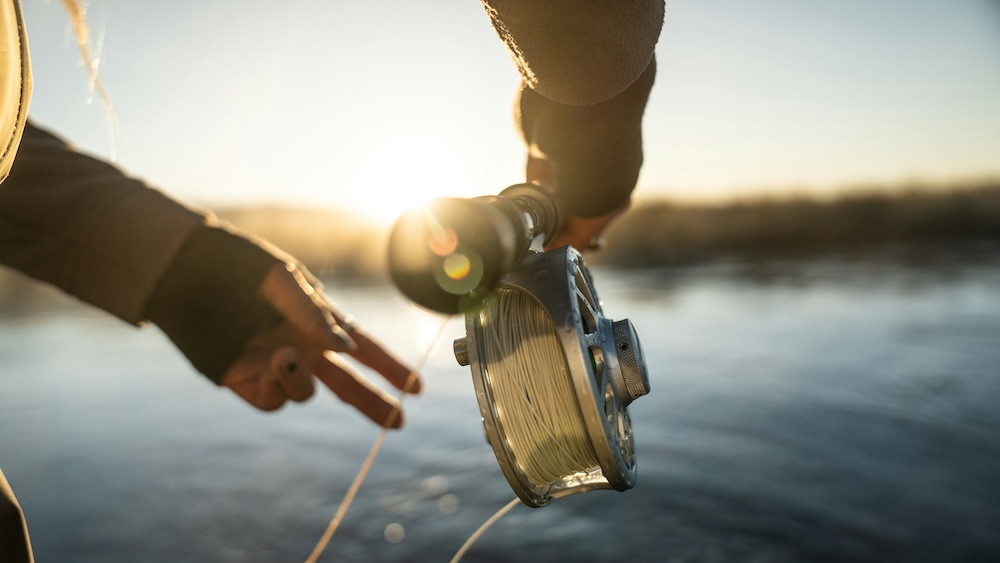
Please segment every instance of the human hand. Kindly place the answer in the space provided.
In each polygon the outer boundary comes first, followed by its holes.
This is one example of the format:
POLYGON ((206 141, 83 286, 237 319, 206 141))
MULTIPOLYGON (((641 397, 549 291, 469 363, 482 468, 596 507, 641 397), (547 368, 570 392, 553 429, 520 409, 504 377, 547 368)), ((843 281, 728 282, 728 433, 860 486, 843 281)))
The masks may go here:
POLYGON ((390 384, 407 393, 418 393, 421 387, 419 375, 403 364, 368 335, 326 297, 318 283, 310 281, 301 269, 293 265, 277 264, 268 271, 259 288, 259 294, 284 316, 285 322, 276 328, 255 336, 223 375, 221 383, 253 406, 265 411, 277 410, 288 400, 303 401, 311 397, 318 379, 341 399, 356 408, 377 424, 398 429, 404 424, 399 401, 373 383, 344 360, 342 355, 346 354, 384 377, 390 384))
MULTIPOLYGON (((554 237, 544 248, 548 250, 569 245, 582 252, 601 248, 603 244, 602 234, 605 228, 616 218, 627 210, 631 201, 630 197, 621 205, 607 213, 593 217, 581 217, 573 215, 564 218, 559 230, 554 237)), ((529 154, 526 172, 527 181, 551 186, 555 185, 555 167, 551 161, 535 154, 529 154)))
POLYGON ((609 213, 595 217, 586 218, 574 216, 570 216, 565 220, 556 236, 544 248, 548 250, 569 245, 580 251, 594 250, 599 249, 603 246, 602 234, 605 228, 628 207, 628 202, 623 206, 609 213))

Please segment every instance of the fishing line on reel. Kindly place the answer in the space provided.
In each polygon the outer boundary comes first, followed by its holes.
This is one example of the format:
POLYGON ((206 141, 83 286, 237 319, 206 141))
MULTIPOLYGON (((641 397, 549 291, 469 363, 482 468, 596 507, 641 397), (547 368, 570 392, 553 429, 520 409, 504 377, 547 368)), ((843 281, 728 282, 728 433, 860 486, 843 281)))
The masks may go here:
POLYGON ((565 476, 588 471, 600 465, 590 442, 572 388, 572 382, 555 327, 545 311, 535 299, 522 291, 500 288, 484 302, 477 334, 482 364, 493 387, 493 398, 498 418, 503 421, 509 447, 527 478, 534 483, 551 484, 565 476))

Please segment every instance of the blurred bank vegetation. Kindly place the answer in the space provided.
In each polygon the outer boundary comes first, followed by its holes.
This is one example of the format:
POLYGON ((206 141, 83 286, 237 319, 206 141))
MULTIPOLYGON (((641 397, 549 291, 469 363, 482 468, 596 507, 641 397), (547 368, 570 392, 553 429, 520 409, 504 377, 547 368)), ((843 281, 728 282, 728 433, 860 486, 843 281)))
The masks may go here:
MULTIPOLYGON (((695 203, 678 200, 641 200, 608 230, 605 250, 588 255, 588 263, 614 267, 649 267, 694 264, 716 259, 811 258, 832 254, 862 254, 889 246, 917 251, 932 246, 937 250, 973 242, 1000 249, 1000 178, 949 186, 933 185, 846 190, 828 197, 800 196, 746 198, 717 203, 695 203)), ((385 275, 385 248, 389 226, 375 224, 351 212, 318 208, 261 206, 215 209, 220 217, 275 244, 300 259, 319 277, 368 277, 385 275)), ((0 269, 0 299, 38 295, 42 299, 51 293, 8 269, 0 269)))
POLYGON ((856 189, 823 198, 813 196, 767 197, 749 198, 714 204, 700 204, 665 201, 648 201, 637 205, 607 230, 605 250, 594 255, 590 262, 621 266, 650 266, 688 264, 720 257, 810 257, 826 253, 859 253, 889 245, 917 250, 924 246, 966 242, 1000 242, 1000 179, 947 186, 916 185, 892 189, 878 188, 856 189))
POLYGON ((322 277, 334 276, 361 277, 380 275, 386 270, 386 248, 389 226, 377 224, 361 216, 345 211, 331 209, 276 206, 216 208, 215 213, 221 218, 248 232, 267 240, 294 256, 316 274, 322 277))
MULTIPOLYGON (((695 203, 676 200, 641 200, 607 230, 605 249, 587 256, 590 263, 608 266, 637 267, 691 264, 721 258, 809 258, 831 253, 862 253, 890 246, 918 251, 923 247, 975 242, 996 243, 1000 248, 1000 179, 946 186, 922 185, 845 190, 827 197, 808 196, 754 197, 715 203, 695 203)), ((388 225, 375 225, 351 214, 333 211, 290 208, 220 209, 220 216, 249 231, 260 235, 299 258, 320 276, 360 277, 384 274, 388 225)))

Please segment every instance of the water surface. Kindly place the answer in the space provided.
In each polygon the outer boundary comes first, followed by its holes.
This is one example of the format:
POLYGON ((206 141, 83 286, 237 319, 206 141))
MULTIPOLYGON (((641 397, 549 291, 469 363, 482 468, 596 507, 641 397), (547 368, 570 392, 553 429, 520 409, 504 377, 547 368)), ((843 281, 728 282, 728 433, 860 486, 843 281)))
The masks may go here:
MULTIPOLYGON (((1000 561, 1000 260, 962 260, 918 268, 867 261, 831 259, 783 263, 720 262, 707 266, 634 272, 596 271, 596 283, 611 317, 633 319, 645 346, 653 392, 630 406, 637 439, 639 478, 637 489, 624 493, 604 491, 566 497, 543 509, 515 508, 478 542, 465 561, 1000 561)), ((4 299, 0 319, 0 358, 5 386, 0 396, 0 464, 25 508, 38 561, 300 561, 306 558, 341 499, 378 431, 326 392, 274 414, 260 414, 193 372, 156 329, 137 330, 65 299, 4 299)), ((475 529, 513 496, 485 440, 469 374, 455 363, 448 349, 463 327, 453 321, 425 370, 426 394, 406 401, 408 427, 392 435, 324 558, 330 561, 447 561, 475 529), (389 528, 404 533, 398 544, 386 540, 389 528)), ((415 312, 388 286, 331 282, 333 296, 405 358, 415 360, 436 328, 434 320, 415 312)))

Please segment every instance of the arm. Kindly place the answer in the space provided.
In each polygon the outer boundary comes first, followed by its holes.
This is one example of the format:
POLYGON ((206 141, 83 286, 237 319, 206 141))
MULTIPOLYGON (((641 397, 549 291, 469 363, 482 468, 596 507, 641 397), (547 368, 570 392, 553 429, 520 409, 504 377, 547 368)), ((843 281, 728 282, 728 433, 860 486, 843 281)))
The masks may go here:
POLYGON ((663 0, 608 0, 595 2, 500 0, 482 0, 490 19, 521 72, 523 84, 516 110, 517 123, 528 148, 527 179, 552 186, 568 217, 552 247, 570 243, 581 249, 587 248, 609 222, 628 207, 642 162, 641 120, 655 76, 656 66, 653 51, 663 22, 663 0))
MULTIPOLYGON (((182 205, 110 165, 72 150, 64 141, 29 124, 9 178, 0 188, 0 261, 137 325, 150 320, 159 326, 199 371, 262 410, 278 409, 287 399, 304 400, 312 393, 314 376, 379 424, 388 420, 398 402, 338 360, 335 352, 349 353, 399 387, 415 393, 419 388, 418 377, 354 325, 325 297, 318 282, 289 255, 205 214, 182 205)), ((397 417, 393 425, 399 427, 403 419, 397 417)))
POLYGON ((204 214, 181 205, 123 173, 113 166, 75 151, 66 142, 29 123, 25 129, 20 148, 9 178, 0 187, 0 261, 35 278, 52 284, 88 303, 108 311, 129 323, 136 324, 143 320, 143 309, 156 284, 187 237, 205 221, 204 214))

